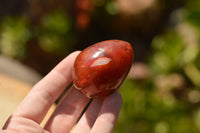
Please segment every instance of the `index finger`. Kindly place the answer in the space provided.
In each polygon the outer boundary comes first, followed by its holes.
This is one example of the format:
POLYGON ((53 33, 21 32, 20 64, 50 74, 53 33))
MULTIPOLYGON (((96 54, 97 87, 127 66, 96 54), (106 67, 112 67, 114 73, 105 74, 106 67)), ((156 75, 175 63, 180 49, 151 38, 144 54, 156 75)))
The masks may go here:
POLYGON ((76 51, 68 56, 62 61, 47 75, 39 82, 34 86, 30 92, 19 106, 12 116, 13 117, 17 116, 18 117, 24 117, 33 120, 38 123, 42 121, 48 110, 55 101, 60 95, 67 86, 72 82, 72 76, 71 78, 74 62, 76 57, 80 52, 81 51, 76 51))

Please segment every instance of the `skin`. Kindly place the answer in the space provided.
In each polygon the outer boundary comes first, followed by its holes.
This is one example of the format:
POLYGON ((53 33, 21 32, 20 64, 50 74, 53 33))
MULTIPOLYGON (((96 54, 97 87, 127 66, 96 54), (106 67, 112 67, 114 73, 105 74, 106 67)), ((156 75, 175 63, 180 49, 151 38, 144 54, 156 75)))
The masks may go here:
POLYGON ((52 115, 47 123, 44 127, 41 127, 40 124, 50 107, 61 94, 66 87, 73 81, 71 76, 75 58, 81 51, 76 51, 68 56, 62 61, 47 75, 31 89, 30 93, 26 97, 11 116, 8 120, 3 128, 0 133, 68 133, 66 132, 75 133, 99 133, 97 132, 106 133, 110 133, 112 132, 118 116, 121 106, 122 102, 122 98, 120 94, 116 92, 108 96, 103 99, 93 99, 89 106, 83 115, 81 116, 83 110, 86 106, 90 100, 79 92, 72 86, 57 106, 55 111, 52 115), (80 120, 77 122, 78 118, 80 120))

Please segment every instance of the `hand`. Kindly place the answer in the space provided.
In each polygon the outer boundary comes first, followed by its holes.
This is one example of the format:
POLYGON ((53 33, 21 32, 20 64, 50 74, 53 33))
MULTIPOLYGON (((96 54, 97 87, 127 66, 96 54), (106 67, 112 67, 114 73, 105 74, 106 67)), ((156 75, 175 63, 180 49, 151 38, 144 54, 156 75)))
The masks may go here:
POLYGON ((66 132, 75 133, 111 133, 113 129, 119 113, 121 107, 122 101, 121 95, 117 91, 104 99, 95 99, 91 102, 89 106, 82 116, 81 115, 90 100, 86 97, 80 93, 72 86, 57 106, 54 112, 44 127, 41 127, 40 124, 44 118, 47 112, 52 105, 55 101, 61 94, 67 86, 69 86, 72 81, 72 72, 74 61, 79 52, 74 52, 67 57, 62 61, 46 76, 32 88, 30 92, 18 107, 8 120, 0 133, 68 133, 66 132))

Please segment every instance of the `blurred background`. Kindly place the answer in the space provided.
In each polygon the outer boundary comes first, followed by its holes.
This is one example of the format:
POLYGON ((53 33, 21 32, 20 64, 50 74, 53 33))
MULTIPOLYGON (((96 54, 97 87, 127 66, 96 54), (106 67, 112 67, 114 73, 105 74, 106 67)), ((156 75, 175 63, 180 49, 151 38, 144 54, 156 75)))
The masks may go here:
MULTIPOLYGON (((37 73, 36 78, 32 83, 45 75, 59 62, 67 55, 76 50, 81 50, 94 43, 105 40, 112 39, 119 39, 127 41, 131 43, 135 52, 135 57, 133 65, 129 74, 121 89, 121 93, 123 97, 123 106, 114 133, 196 133, 200 132, 200 37, 200 0, 194 0, 191 1, 187 0, 58 0, 0 0, 0 49, 1 57, 12 62, 17 62, 37 73)), ((11 69, 17 69, 18 67, 7 65, 7 72, 11 71, 11 69)), ((29 74, 28 77, 35 76, 34 74, 29 74)))

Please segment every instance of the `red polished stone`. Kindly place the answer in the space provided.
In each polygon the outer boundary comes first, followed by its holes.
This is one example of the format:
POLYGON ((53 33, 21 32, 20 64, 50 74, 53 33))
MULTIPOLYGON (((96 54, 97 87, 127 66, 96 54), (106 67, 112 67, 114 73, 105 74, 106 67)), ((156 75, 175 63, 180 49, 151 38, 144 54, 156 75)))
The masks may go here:
POLYGON ((119 88, 122 83, 126 77, 129 71, 132 64, 133 58, 133 50, 130 44, 127 42, 119 40, 107 40, 109 41, 105 41, 94 44, 82 51, 77 57, 75 61, 73 73, 72 78, 73 76, 73 83, 75 87, 76 88, 82 93, 86 95, 86 96, 90 98, 99 97, 104 97, 110 94, 119 88))

